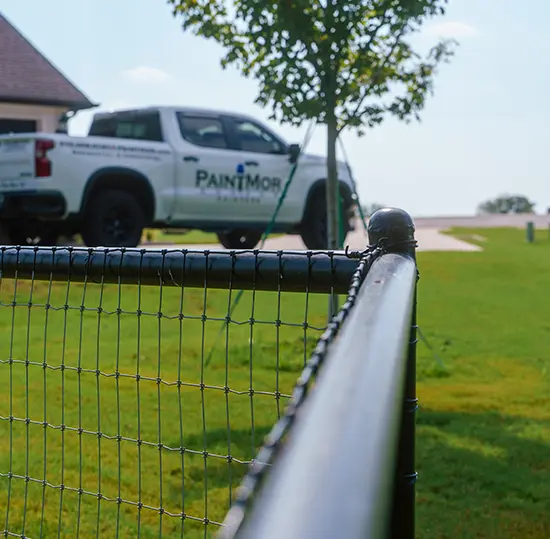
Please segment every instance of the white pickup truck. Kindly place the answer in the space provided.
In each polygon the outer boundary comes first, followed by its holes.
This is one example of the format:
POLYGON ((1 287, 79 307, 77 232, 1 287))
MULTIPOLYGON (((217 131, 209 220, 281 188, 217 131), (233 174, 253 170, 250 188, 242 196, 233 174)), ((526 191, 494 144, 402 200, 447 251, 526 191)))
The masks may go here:
MULTIPOLYGON (((152 107, 95 114, 87 137, 40 133, 0 136, 0 222, 12 244, 56 245, 59 236, 80 234, 87 246, 112 246, 135 247, 140 243, 144 228, 173 228, 196 229, 216 233, 223 246, 232 249, 254 249, 270 222, 283 188, 297 159, 298 164, 293 180, 272 231, 299 234, 309 249, 323 249, 327 246, 325 196, 326 158, 302 154, 298 145, 288 145, 269 129, 251 117, 230 113, 192 108, 152 107)), ((356 199, 350 174, 344 163, 338 162, 338 172, 346 226, 349 231, 356 199)))

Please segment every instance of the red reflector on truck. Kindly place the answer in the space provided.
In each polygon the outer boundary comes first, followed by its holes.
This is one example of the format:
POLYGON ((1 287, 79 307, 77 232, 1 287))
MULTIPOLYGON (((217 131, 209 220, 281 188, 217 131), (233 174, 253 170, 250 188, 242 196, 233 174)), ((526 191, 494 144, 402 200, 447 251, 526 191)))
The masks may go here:
POLYGON ((39 178, 46 177, 50 177, 52 173, 52 164, 47 156, 47 152, 55 147, 55 144, 53 140, 45 139, 37 139, 35 145, 35 177, 39 178))

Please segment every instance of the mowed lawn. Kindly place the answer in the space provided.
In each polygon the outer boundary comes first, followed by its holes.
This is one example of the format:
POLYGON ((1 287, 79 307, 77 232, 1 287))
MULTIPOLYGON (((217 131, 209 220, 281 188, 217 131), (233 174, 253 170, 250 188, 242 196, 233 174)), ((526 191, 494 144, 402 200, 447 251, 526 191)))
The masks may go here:
POLYGON ((327 297, 300 294, 246 293, 231 317, 227 332, 222 328, 231 300, 227 291, 147 287, 85 285, 4 280, 0 292, 0 417, 0 474, 13 473, 17 478, 0 477, 0 529, 31 537, 43 536, 79 537, 116 537, 118 529, 121 537, 158 537, 161 530, 167 536, 201 537, 214 535, 229 506, 231 490, 237 486, 255 452, 284 409, 292 388, 326 323, 327 297), (184 510, 187 519, 176 517, 184 510), (203 519, 214 522, 205 527, 203 519))
MULTIPOLYGON (((200 245, 219 244, 219 239, 215 233, 204 232, 199 230, 192 230, 184 232, 176 231, 146 230, 143 236, 143 241, 150 241, 157 244, 191 245, 200 245)), ((280 236, 282 234, 276 233, 271 233, 269 236, 270 239, 280 236)))
POLYGON ((200 244, 204 245, 213 244, 218 244, 219 242, 216 234, 205 232, 198 230, 192 230, 184 232, 175 231, 171 232, 168 232, 160 230, 146 230, 143 236, 143 241, 151 241, 158 244, 183 244, 187 245, 200 244))
POLYGON ((460 539, 487 538, 547 539, 550 535, 550 243, 547 231, 537 230, 537 244, 526 244, 524 231, 512 229, 490 230, 453 230, 454 235, 471 241, 472 236, 486 237, 486 241, 477 241, 485 250, 479 253, 419 253, 419 325, 448 370, 442 371, 425 345, 419 343, 419 375, 418 392, 421 408, 418 415, 418 537, 460 539))
MULTIPOLYGON (((94 537, 135 536, 158 537, 160 529, 168 536, 203 537, 205 526, 194 518, 220 522, 229 506, 230 496, 262 440, 283 409, 287 397, 326 321, 327 297, 269 293, 245 294, 227 331, 216 341, 228 310, 228 292, 188 290, 128 287, 18 282, 4 280, 0 292, 0 416, 17 420, 0 420, 0 475, 11 471, 22 478, 0 476, 0 524, 13 533, 28 536, 94 537), (183 510, 189 519, 172 517, 183 510), (32 418, 30 425, 17 419, 32 418)), ((419 253, 419 324, 440 360, 421 342, 418 348, 418 391, 421 409, 418 414, 418 538, 550 538, 550 330, 550 239, 526 246, 522 230, 453 231, 469 239, 476 234, 486 238, 481 253, 419 253)), ((207 525, 207 536, 215 534, 217 526, 207 525)))

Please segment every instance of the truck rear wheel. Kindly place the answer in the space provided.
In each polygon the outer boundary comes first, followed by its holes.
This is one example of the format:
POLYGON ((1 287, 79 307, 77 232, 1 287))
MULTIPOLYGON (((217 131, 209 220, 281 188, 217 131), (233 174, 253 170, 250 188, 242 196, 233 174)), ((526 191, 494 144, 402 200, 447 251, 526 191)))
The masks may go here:
POLYGON ((234 230, 224 233, 218 233, 218 238, 223 247, 227 249, 254 249, 261 239, 262 235, 262 231, 252 230, 234 230))
POLYGON ((52 226, 42 222, 29 220, 23 221, 16 221, 4 223, 4 226, 7 238, 12 245, 25 246, 53 246, 57 245, 59 234, 52 226))
POLYGON ((139 245, 145 224, 145 216, 142 207, 133 195, 124 191, 116 190, 102 190, 93 196, 87 204, 84 214, 82 231, 81 232, 85 245, 91 247, 135 247, 139 245))

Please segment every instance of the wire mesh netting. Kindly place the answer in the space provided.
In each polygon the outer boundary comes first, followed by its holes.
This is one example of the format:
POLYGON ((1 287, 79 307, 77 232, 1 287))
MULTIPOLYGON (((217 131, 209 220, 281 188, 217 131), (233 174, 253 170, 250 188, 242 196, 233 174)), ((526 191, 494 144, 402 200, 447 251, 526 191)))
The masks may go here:
MULTIPOLYGON (((315 381, 318 372, 325 360, 333 342, 338 338, 339 334, 356 303, 360 289, 370 268, 375 260, 384 252, 381 246, 374 245, 362 252, 351 253, 350 257, 358 260, 358 264, 350 280, 350 285, 343 304, 336 315, 332 317, 323 333, 319 338, 293 389, 291 397, 282 417, 279 418, 266 438, 256 457, 249 467, 248 471, 236 493, 235 499, 225 521, 226 527, 222 530, 221 539, 233 539, 241 529, 247 512, 251 507, 262 485, 263 480, 274 464, 294 426, 298 413, 315 381)), ((261 518, 265 518, 265 514, 261 512, 261 518)), ((247 535, 250 537, 250 528, 247 535)))
MULTIPOLYGON (((161 268, 166 257, 175 253, 182 268, 180 286, 168 283, 160 271, 156 286, 151 286, 151 266, 145 280, 138 266, 134 284, 124 284, 125 250, 94 249, 95 268, 91 277, 91 249, 59 248, 2 248, 0 266, 0 527, 5 537, 79 537, 152 536, 211 537, 218 529, 233 501, 235 491, 266 436, 280 416, 296 382, 327 323, 327 294, 313 294, 308 285, 313 262, 320 257, 334 259, 334 253, 302 253, 303 292, 283 292, 285 254, 277 253, 280 269, 268 292, 255 289, 254 280, 261 270, 262 252, 256 252, 251 287, 234 306, 236 291, 232 271, 224 289, 210 289, 208 252, 194 253, 205 258, 203 288, 185 286, 186 251, 164 251, 155 255, 161 268), (118 270, 109 257, 116 251, 118 270), (25 272, 17 270, 25 257, 25 272)), ((226 252, 234 266, 243 254, 226 252)))

